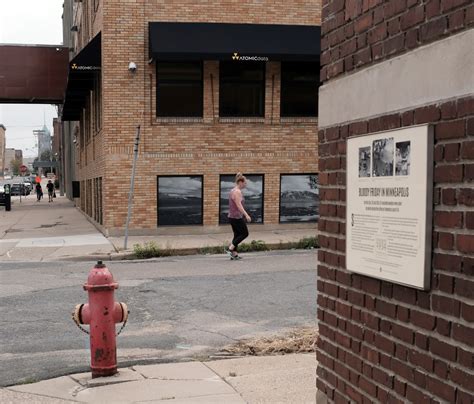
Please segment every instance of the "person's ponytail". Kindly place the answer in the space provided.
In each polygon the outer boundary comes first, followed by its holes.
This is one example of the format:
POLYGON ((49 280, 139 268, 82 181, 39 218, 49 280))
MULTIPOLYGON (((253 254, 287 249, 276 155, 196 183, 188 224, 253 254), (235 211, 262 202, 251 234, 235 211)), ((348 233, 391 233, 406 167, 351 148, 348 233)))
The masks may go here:
POLYGON ((238 184, 238 183, 246 181, 246 179, 244 175, 240 172, 236 174, 235 179, 235 183, 238 184))

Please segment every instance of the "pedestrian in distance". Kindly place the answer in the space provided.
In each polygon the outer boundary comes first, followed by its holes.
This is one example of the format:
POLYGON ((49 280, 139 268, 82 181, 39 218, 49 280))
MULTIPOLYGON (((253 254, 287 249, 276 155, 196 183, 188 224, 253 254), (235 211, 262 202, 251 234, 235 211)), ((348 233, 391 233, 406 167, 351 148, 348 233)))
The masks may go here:
POLYGON ((231 244, 224 251, 229 255, 231 260, 238 260, 242 258, 238 254, 238 247, 241 242, 248 237, 249 233, 246 222, 251 223, 251 218, 244 208, 244 203, 245 203, 242 191, 247 185, 246 177, 242 173, 238 173, 235 178, 235 187, 229 192, 229 212, 228 217, 233 231, 234 237, 231 244))
POLYGON ((37 201, 38 203, 41 199, 43 194, 42 188, 40 183, 37 183, 35 187, 37 197, 37 201))
POLYGON ((54 186, 54 185, 51 180, 49 180, 47 186, 48 194, 50 203, 53 202, 54 186))

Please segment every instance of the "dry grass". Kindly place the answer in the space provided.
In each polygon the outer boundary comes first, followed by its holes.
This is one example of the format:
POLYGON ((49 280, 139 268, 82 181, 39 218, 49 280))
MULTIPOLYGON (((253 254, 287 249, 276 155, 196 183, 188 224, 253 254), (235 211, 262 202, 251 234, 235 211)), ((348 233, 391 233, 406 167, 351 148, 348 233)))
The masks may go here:
POLYGON ((317 329, 307 327, 293 330, 287 334, 276 336, 256 338, 240 341, 236 344, 225 347, 220 353, 221 355, 238 356, 252 356, 275 355, 298 353, 306 353, 315 352, 315 346, 317 338, 317 329))

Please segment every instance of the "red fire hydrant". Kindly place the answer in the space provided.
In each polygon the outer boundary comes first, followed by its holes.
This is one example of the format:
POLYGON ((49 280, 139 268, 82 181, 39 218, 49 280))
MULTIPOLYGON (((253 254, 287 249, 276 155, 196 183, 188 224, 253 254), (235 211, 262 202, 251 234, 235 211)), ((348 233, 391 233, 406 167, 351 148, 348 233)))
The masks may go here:
POLYGON ((88 291, 89 303, 77 305, 73 314, 73 319, 81 330, 90 335, 91 364, 92 378, 110 376, 117 373, 116 346, 116 336, 115 323, 123 323, 120 334, 127 321, 129 312, 126 303, 115 302, 114 297, 114 290, 118 288, 118 283, 114 281, 113 276, 107 267, 100 261, 99 261, 91 270, 88 276, 87 283, 83 286, 84 290, 88 291), (85 323, 91 326, 89 332, 80 326, 85 323))

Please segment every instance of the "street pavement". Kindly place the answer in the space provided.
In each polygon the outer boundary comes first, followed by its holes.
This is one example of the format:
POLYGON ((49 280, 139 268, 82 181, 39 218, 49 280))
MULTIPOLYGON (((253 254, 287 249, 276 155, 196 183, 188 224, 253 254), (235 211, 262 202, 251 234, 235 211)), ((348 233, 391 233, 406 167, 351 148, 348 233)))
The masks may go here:
MULTIPOLYGON (((210 256, 173 257, 144 261, 119 261, 107 263, 120 286, 116 294, 116 299, 127 303, 131 312, 129 323, 118 339, 118 358, 120 366, 187 360, 206 359, 227 345, 247 337, 282 333, 295 327, 315 325, 316 311, 316 251, 279 251, 278 252, 245 254, 243 261, 229 261, 224 255, 210 256)), ((87 302, 87 294, 81 289, 94 262, 38 262, 0 261, 0 385, 5 386, 36 381, 63 375, 87 371, 89 362, 88 336, 82 333, 70 319, 75 304, 87 302)))

